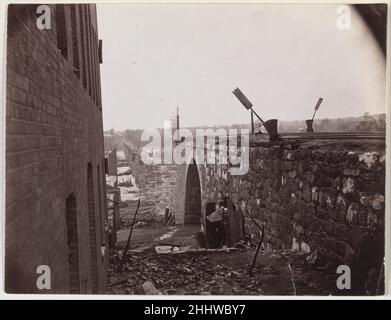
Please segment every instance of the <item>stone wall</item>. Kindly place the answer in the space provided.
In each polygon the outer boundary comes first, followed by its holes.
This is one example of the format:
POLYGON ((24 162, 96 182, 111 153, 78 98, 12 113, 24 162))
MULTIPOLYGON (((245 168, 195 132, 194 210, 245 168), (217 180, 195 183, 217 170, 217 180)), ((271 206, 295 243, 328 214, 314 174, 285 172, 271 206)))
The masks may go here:
MULTIPOLYGON (((251 214, 258 223, 265 226, 265 237, 266 249, 293 249, 311 253, 315 250, 335 263, 353 265, 357 273, 366 274, 371 267, 379 270, 384 256, 385 184, 385 148, 384 139, 371 139, 337 140, 317 139, 315 135, 313 139, 293 140, 286 139, 277 145, 268 143, 252 144, 250 148, 250 166, 247 174, 239 176, 230 175, 228 165, 198 165, 203 217, 208 203, 217 203, 228 197, 242 215, 244 223, 239 229, 254 240, 259 237, 259 230, 245 212, 251 214)), ((180 165, 177 172, 176 189, 172 204, 172 209, 176 216, 177 223, 183 224, 186 220, 186 185, 188 181, 188 165, 180 165)))
MULTIPOLYGON (((294 248, 305 250, 318 250, 332 259, 349 264, 365 259, 370 255, 373 263, 379 268, 384 254, 385 186, 385 166, 384 141, 330 141, 317 139, 294 146, 290 143, 277 146, 264 146, 252 147, 250 151, 250 168, 247 174, 240 176, 231 176, 226 165, 217 165, 199 166, 202 178, 202 206, 204 215, 207 202, 214 202, 228 196, 243 213, 245 209, 261 224, 265 224, 265 240, 272 249, 294 248)), ((247 215, 244 215, 248 232, 254 237, 260 234, 247 215)))
POLYGON ((140 191, 141 196, 145 202, 156 204, 156 208, 155 213, 163 214, 166 208, 171 209, 173 199, 175 198, 175 188, 177 176, 178 166, 174 164, 170 165, 163 164, 145 165, 142 161, 140 155, 140 150, 134 150, 131 146, 126 143, 123 144, 126 158, 132 174, 135 178, 135 182, 140 191))
POLYGON ((243 217, 244 225, 239 228, 252 238, 259 237, 259 231, 245 211, 252 215, 258 223, 265 225, 265 243, 269 249, 292 249, 310 252, 316 250, 336 262, 350 264, 364 264, 366 269, 372 267, 379 269, 384 255, 385 191, 385 140, 378 136, 366 139, 353 134, 350 141, 342 134, 330 139, 328 135, 313 134, 303 138, 283 138, 281 142, 272 144, 264 140, 257 143, 254 135, 250 140, 250 164, 248 173, 237 176, 230 175, 228 164, 214 165, 194 164, 146 166, 141 162, 136 151, 132 168, 146 193, 159 199, 175 214, 177 224, 196 223, 193 215, 197 206, 190 207, 190 203, 196 199, 199 191, 201 200, 201 215, 205 216, 207 203, 218 203, 228 197, 243 217), (196 171, 200 179, 198 187, 194 185, 196 171))
POLYGON ((259 237, 259 231, 246 212, 253 216, 258 223, 265 226, 265 239, 266 247, 272 249, 293 249, 306 252, 317 251, 334 262, 353 265, 357 268, 364 268, 363 275, 371 268, 380 269, 384 255, 385 190, 385 141, 383 137, 375 135, 367 139, 352 135, 350 141, 344 134, 336 135, 331 140, 329 135, 313 134, 294 138, 284 138, 278 143, 270 143, 264 139, 257 142, 255 136, 251 136, 249 172, 243 175, 235 176, 230 174, 228 165, 187 164, 166 166, 146 166, 137 159, 132 167, 146 193, 159 199, 175 214, 176 224, 197 223, 194 217, 197 205, 189 205, 196 200, 199 191, 201 200, 201 215, 205 218, 207 203, 218 203, 228 198, 242 215, 244 223, 238 230, 244 230, 244 234, 254 239, 259 237), (200 179, 198 187, 194 185, 196 171, 200 179))
POLYGON ((103 131, 101 105, 96 10, 94 5, 50 5, 52 29, 39 30, 36 25, 37 16, 36 11, 37 5, 10 5, 8 11, 6 102, 6 171, 5 284, 7 293, 66 293, 71 291, 84 293, 104 292, 106 280, 107 254, 102 257, 101 246, 107 247, 107 237, 105 231, 106 204, 104 170, 103 131), (36 285, 37 277, 36 269, 40 265, 48 265, 51 271, 51 290, 39 290, 36 285), (87 169, 89 164, 91 180, 87 184, 87 169), (90 198, 88 202, 88 184, 90 188, 90 198))

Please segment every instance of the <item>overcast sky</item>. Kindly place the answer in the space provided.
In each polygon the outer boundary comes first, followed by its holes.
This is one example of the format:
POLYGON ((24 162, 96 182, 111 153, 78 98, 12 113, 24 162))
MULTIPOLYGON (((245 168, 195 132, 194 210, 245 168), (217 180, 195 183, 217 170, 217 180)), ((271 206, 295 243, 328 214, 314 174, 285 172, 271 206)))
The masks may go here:
POLYGON ((114 129, 162 127, 165 120, 175 113, 176 107, 180 107, 181 125, 186 126, 240 123, 249 122, 250 114, 240 104, 231 91, 237 86, 245 93, 264 120, 274 118, 285 120, 309 119, 319 96, 325 100, 318 113, 318 118, 329 118, 361 115, 366 112, 375 113, 385 112, 385 63, 381 52, 372 36, 358 14, 352 9, 352 22, 350 30, 339 30, 336 25, 337 17, 337 5, 319 4, 312 5, 220 4, 97 4, 99 36, 103 41, 103 62, 101 69, 104 129, 114 129))

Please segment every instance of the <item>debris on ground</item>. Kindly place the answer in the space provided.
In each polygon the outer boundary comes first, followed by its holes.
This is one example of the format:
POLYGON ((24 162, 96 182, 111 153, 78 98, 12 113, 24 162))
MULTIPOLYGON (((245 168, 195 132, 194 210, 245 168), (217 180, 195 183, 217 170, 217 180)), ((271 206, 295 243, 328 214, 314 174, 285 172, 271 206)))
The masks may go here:
POLYGON ((322 270, 324 270, 328 268, 329 266, 329 261, 317 250, 315 250, 309 254, 305 259, 305 263, 309 266, 315 269, 322 270))
POLYGON ((172 254, 187 253, 191 252, 196 253, 219 252, 228 252, 236 250, 237 248, 226 247, 213 249, 201 248, 194 248, 190 246, 177 246, 167 245, 163 245, 161 246, 155 246, 155 250, 157 254, 172 254))
POLYGON ((293 291, 298 295, 312 294, 321 295, 330 295, 335 287, 335 276, 323 271, 308 269, 304 261, 303 256, 291 251, 284 251, 269 253, 261 252, 254 267, 253 277, 249 276, 247 270, 252 261, 254 254, 254 249, 237 249, 228 253, 223 250, 211 252, 188 251, 178 255, 169 253, 173 246, 156 246, 140 252, 129 252, 122 271, 118 271, 114 261, 109 270, 109 294, 147 294, 142 284, 149 283, 146 287, 154 292, 154 288, 164 295, 286 295, 292 295, 293 291), (156 253, 162 249, 166 254, 156 253), (294 290, 293 288, 292 275, 294 275, 294 290))
POLYGON ((147 295, 161 295, 161 292, 155 288, 155 287, 151 281, 147 281, 143 283, 142 286, 143 293, 147 295))
MULTIPOLYGON (((156 204, 151 202, 141 201, 139 212, 136 223, 135 228, 156 227, 161 226, 164 221, 164 215, 156 209, 156 204)), ((132 223, 137 204, 137 201, 129 200, 121 202, 120 219, 120 229, 125 229, 130 228, 132 223)))

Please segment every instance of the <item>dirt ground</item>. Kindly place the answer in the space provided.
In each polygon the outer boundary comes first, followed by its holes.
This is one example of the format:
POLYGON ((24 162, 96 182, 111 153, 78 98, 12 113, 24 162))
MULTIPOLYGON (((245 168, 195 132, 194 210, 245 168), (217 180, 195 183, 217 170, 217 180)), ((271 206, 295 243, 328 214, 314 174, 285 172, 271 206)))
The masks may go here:
MULTIPOLYGON (((236 248, 227 252, 192 252, 161 254, 156 253, 155 246, 165 245, 186 246, 196 247, 195 235, 199 230, 199 226, 171 227, 173 226, 155 227, 136 228, 133 232, 129 253, 121 271, 118 270, 122 250, 112 256, 108 280, 108 294, 144 294, 149 293, 142 289, 142 285, 150 281, 160 294, 167 295, 327 295, 335 293, 336 275, 325 269, 317 269, 305 262, 306 255, 291 251, 283 251, 266 253, 261 251, 258 256, 252 277, 247 273, 255 252, 253 247, 236 248)), ((118 233, 119 247, 123 248, 129 234, 129 230, 123 230, 118 233)))

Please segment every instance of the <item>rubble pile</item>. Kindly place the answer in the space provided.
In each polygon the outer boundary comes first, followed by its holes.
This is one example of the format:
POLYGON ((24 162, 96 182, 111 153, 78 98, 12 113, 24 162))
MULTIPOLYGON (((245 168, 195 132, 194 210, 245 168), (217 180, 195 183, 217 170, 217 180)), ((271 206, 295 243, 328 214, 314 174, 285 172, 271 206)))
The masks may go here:
POLYGON ((248 275, 248 267, 254 253, 253 250, 244 249, 227 252, 220 252, 205 254, 192 252, 180 254, 159 254, 152 248, 128 257, 121 272, 117 269, 118 263, 113 262, 109 271, 109 294, 152 294, 175 295, 265 295, 274 294, 289 295, 293 294, 292 280, 288 265, 292 267, 297 295, 308 294, 314 294, 327 295, 331 293, 334 282, 333 275, 324 270, 315 270, 305 262, 305 257, 294 252, 290 251, 268 254, 263 253, 253 271, 254 276, 248 275))
MULTIPOLYGON (((146 205, 141 205, 139 210, 140 212, 137 218, 137 221, 134 227, 136 228, 151 227, 157 227, 161 226, 164 221, 164 215, 157 213, 154 206, 146 205)), ((134 214, 135 210, 132 208, 127 208, 124 204, 120 212, 120 229, 126 229, 130 228, 133 221, 134 214)))

